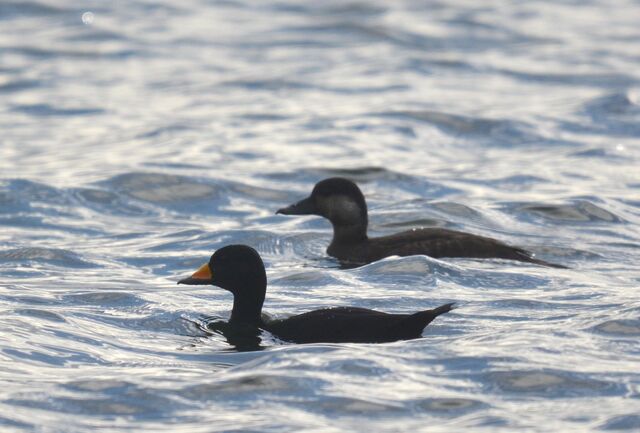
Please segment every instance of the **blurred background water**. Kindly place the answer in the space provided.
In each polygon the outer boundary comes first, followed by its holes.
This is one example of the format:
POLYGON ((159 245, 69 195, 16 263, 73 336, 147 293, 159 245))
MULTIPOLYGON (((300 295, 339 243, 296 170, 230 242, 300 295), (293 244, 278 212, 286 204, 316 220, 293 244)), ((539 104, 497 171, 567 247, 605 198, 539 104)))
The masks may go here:
POLYGON ((0 0, 0 429, 4 432, 168 431, 173 432, 249 431, 306 432, 357 431, 640 431, 640 249, 640 4, 636 1, 369 1, 145 1, 0 0), (406 313, 457 300, 460 308, 431 324, 422 339, 381 345, 291 345, 264 334, 261 351, 241 352, 219 335, 201 330, 205 318, 226 318, 232 304, 229 294, 213 287, 174 285, 228 242, 254 245, 265 258, 270 285, 264 310, 279 316, 327 306, 352 305, 406 313), (307 195, 316 181, 335 174, 357 180, 368 198, 372 233, 378 235, 418 226, 444 226, 499 238, 572 269, 558 270, 505 261, 436 260, 421 256, 388 259, 357 269, 343 270, 323 253, 331 236, 329 223, 319 218, 274 216, 275 210, 307 195))

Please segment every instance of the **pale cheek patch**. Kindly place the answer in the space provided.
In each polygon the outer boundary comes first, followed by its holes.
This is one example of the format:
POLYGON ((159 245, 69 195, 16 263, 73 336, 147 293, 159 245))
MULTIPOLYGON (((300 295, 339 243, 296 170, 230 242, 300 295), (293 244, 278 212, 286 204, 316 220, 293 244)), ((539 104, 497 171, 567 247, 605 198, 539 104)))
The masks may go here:
POLYGON ((339 220, 343 222, 351 222, 355 223, 361 221, 361 210, 355 201, 345 196, 332 196, 332 197, 321 199, 319 204, 321 209, 328 219, 339 220))

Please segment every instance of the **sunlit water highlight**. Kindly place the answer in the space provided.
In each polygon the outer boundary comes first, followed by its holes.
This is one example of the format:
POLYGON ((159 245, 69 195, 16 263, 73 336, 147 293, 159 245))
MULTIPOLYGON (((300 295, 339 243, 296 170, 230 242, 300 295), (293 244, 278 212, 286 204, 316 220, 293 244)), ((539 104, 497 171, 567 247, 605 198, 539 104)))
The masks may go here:
POLYGON ((324 2, 162 1, 96 2, 3 0, 0 4, 0 351, 0 429, 4 432, 166 431, 175 432, 248 431, 640 431, 640 271, 640 143, 640 6, 634 1, 546 2, 324 2), (178 287, 174 284, 206 260, 213 250, 231 242, 256 246, 266 261, 270 284, 265 310, 277 316, 328 306, 351 305, 407 313, 456 300, 460 308, 430 324, 423 339, 379 345, 290 345, 264 334, 261 351, 242 352, 229 345, 223 336, 201 330, 203 322, 228 317, 230 295, 207 286, 178 287), (443 226, 496 237, 571 268, 559 270, 503 261, 439 260, 422 257, 391 258, 357 269, 343 270, 323 253, 331 237, 328 222, 314 217, 277 217, 273 211, 306 195, 316 181, 335 174, 358 180, 369 201, 372 234, 378 235, 420 226, 443 226))

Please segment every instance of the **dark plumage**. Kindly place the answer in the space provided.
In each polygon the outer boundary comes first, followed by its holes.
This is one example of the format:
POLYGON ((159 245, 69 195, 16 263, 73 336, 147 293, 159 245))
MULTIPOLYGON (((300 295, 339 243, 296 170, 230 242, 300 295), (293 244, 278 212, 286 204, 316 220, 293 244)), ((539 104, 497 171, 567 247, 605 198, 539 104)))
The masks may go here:
POLYGON ((333 227, 333 238, 326 252, 344 263, 362 265, 393 255, 404 256, 421 254, 436 258, 447 257, 492 258, 507 259, 560 268, 564 266, 546 262, 535 258, 526 250, 508 245, 498 240, 473 234, 438 228, 425 228, 415 229, 384 237, 370 238, 367 235, 368 218, 365 198, 356 184, 344 178, 328 178, 316 184, 310 196, 293 205, 280 209, 277 213, 287 215, 316 215, 328 218, 333 227))
POLYGON ((450 311, 454 304, 445 304, 435 309, 422 311, 412 314, 391 314, 362 308, 348 307, 331 308, 316 310, 282 319, 272 320, 265 317, 261 312, 266 292, 267 281, 264 265, 258 253, 253 249, 244 245, 230 245, 217 250, 211 257, 209 263, 204 265, 190 277, 179 281, 178 284, 211 284, 229 291, 234 295, 233 307, 227 328, 235 326, 239 329, 260 328, 268 331, 280 339, 297 343, 344 342, 376 343, 419 338, 427 325, 439 315, 450 311))

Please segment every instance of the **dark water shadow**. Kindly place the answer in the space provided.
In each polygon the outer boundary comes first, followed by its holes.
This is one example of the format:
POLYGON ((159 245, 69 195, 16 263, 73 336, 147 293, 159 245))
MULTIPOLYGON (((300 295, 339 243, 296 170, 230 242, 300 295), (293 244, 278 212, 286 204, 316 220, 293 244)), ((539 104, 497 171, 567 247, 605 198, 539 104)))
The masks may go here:
POLYGON ((248 352, 265 350, 268 346, 262 345, 262 336, 264 331, 257 327, 241 324, 232 324, 218 317, 203 317, 203 318, 193 321, 199 329, 209 335, 214 333, 223 336, 226 340, 227 344, 230 346, 227 351, 240 352, 248 352))

